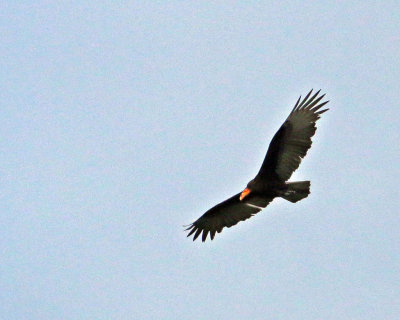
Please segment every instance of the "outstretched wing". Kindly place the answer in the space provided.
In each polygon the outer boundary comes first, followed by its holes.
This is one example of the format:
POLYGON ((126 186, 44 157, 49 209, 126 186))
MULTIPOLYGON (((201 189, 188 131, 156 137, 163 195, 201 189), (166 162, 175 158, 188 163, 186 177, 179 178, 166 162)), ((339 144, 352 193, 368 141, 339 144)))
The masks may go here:
POLYGON ((300 103, 301 95, 291 113, 272 139, 264 161, 256 178, 276 178, 283 181, 287 181, 295 170, 299 167, 301 161, 305 156, 312 143, 311 139, 315 133, 316 129, 316 122, 320 117, 320 115, 330 109, 320 109, 330 101, 320 102, 325 95, 318 97, 320 91, 316 92, 311 98, 312 89, 300 103))
POLYGON ((197 220, 195 222, 188 226, 187 230, 189 231, 188 237, 194 234, 193 241, 197 239, 202 232, 202 241, 204 242, 209 234, 212 241, 217 231, 219 234, 224 227, 230 227, 253 216, 267 206, 274 198, 268 198, 262 197, 255 195, 250 195, 241 201, 239 200, 240 192, 234 196, 226 200, 210 209, 197 220))

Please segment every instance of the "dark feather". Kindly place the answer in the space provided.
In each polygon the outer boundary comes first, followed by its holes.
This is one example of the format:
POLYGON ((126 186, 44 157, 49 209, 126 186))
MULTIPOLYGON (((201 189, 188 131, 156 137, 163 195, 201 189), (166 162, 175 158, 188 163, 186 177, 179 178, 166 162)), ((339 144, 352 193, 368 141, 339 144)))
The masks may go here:
POLYGON ((185 230, 190 230, 188 237, 195 233, 193 239, 196 240, 199 236, 201 232, 203 232, 202 239, 203 243, 206 239, 209 232, 212 241, 213 240, 216 232, 220 233, 224 227, 230 227, 236 225, 238 222, 246 220, 266 207, 274 198, 262 198, 264 197, 250 195, 249 197, 242 201, 239 200, 240 192, 234 196, 213 207, 204 214, 196 221, 185 230))
POLYGON ((263 163, 256 179, 274 179, 282 181, 287 181, 299 166, 312 144, 311 138, 315 134, 316 128, 316 122, 322 113, 326 112, 328 109, 319 110, 330 101, 327 101, 319 104, 324 95, 317 98, 320 91, 316 92, 311 98, 312 89, 299 104, 300 98, 287 119, 275 135, 271 142, 263 163))

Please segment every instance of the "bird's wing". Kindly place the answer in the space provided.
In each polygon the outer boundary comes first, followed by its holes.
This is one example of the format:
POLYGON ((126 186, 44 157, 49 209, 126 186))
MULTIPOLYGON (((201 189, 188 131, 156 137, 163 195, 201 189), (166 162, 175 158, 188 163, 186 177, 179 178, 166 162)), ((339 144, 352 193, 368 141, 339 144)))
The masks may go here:
POLYGON ((224 227, 230 227, 253 216, 267 206, 273 199, 250 194, 245 200, 241 201, 239 200, 240 192, 234 196, 220 203, 209 210, 187 228, 189 232, 188 237, 194 234, 193 241, 197 239, 202 232, 202 241, 205 241, 209 232, 211 240, 213 240, 216 232, 220 233, 224 227))
POLYGON ((312 143, 311 139, 316 130, 316 122, 322 113, 326 112, 329 109, 320 109, 330 101, 320 102, 323 99, 324 95, 318 97, 320 90, 311 97, 312 89, 302 101, 300 97, 289 116, 274 136, 271 142, 265 158, 257 177, 262 179, 267 178, 277 178, 283 181, 287 181, 295 170, 299 167, 301 161, 305 156, 312 143))

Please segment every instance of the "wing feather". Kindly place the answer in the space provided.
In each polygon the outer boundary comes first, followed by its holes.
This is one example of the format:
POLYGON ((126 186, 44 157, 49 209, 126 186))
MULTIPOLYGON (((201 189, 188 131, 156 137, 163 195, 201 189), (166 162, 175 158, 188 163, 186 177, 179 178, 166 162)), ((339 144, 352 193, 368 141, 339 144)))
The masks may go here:
POLYGON ((265 158, 257 177, 262 179, 269 178, 273 178, 284 181, 287 181, 299 166, 302 160, 306 155, 312 144, 312 138, 316 131, 316 122, 322 113, 326 112, 329 109, 320 109, 330 101, 321 102, 325 95, 319 96, 320 90, 311 97, 312 89, 303 100, 299 98, 290 114, 284 123, 275 135, 271 142, 265 158))
POLYGON ((193 241, 197 239, 202 232, 202 240, 204 243, 209 233, 211 240, 213 240, 217 232, 220 233, 224 227, 228 228, 237 224, 238 222, 246 220, 265 208, 273 199, 250 194, 247 198, 242 201, 239 200, 240 192, 234 196, 213 207, 204 214, 187 228, 186 231, 189 231, 188 237, 194 234, 193 241))

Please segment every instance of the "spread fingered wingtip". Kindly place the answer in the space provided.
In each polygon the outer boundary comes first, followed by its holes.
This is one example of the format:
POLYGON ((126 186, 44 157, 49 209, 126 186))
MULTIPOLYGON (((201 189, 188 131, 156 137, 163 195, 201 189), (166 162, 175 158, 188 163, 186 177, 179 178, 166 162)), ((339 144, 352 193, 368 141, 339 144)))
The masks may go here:
MULTIPOLYGON (((202 241, 205 242, 206 239, 209 232, 198 227, 193 223, 193 224, 184 226, 184 227, 188 227, 183 231, 189 231, 189 234, 188 232, 187 237, 189 237, 194 234, 193 239, 194 242, 200 235, 203 231, 202 237, 202 241)), ((212 234, 211 235, 212 237, 212 234)))
POLYGON ((310 90, 310 91, 304 98, 300 104, 297 109, 298 109, 302 108, 304 104, 308 99, 313 91, 313 89, 310 90))
POLYGON ((188 237, 192 235, 197 229, 193 224, 186 229, 185 230, 185 231, 189 231, 188 235, 186 236, 188 237))
POLYGON ((323 94, 319 97, 317 96, 321 93, 321 89, 317 90, 312 96, 313 90, 312 88, 302 100, 301 98, 301 94, 291 112, 291 114, 294 112, 302 110, 309 110, 313 112, 318 115, 330 109, 326 109, 319 111, 321 108, 329 102, 329 100, 325 102, 320 103, 325 96, 327 94, 323 94))

